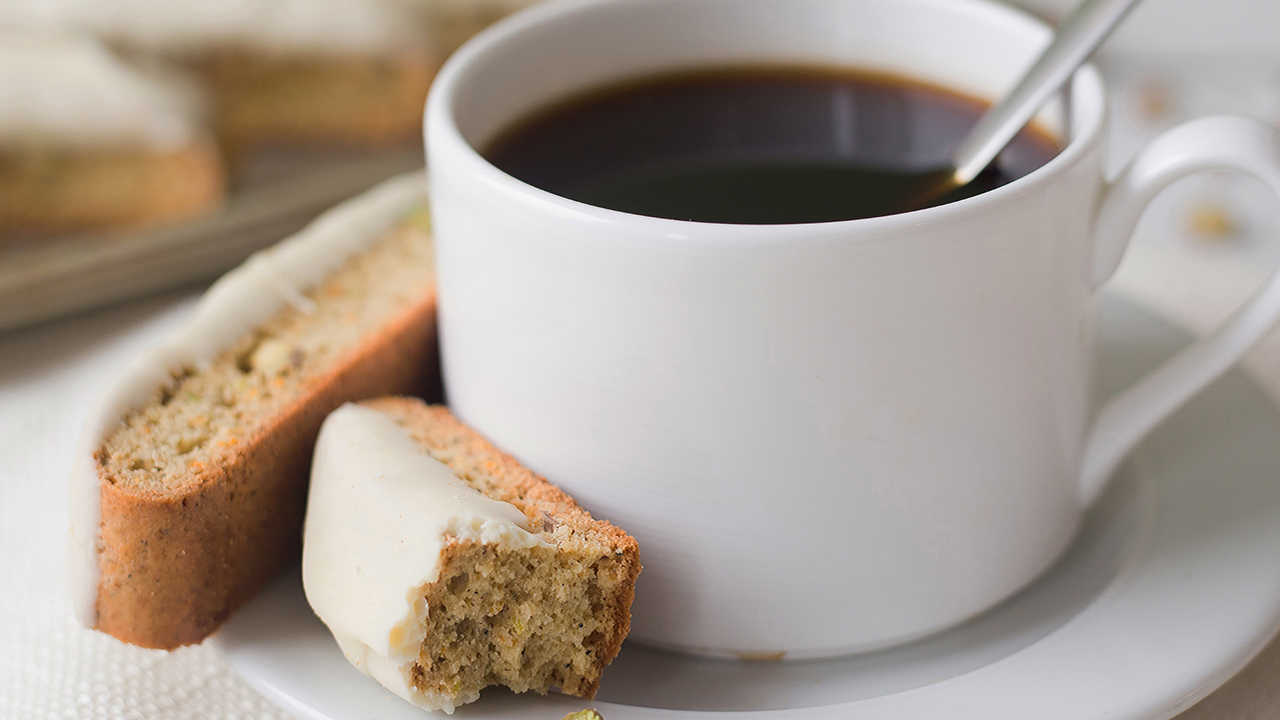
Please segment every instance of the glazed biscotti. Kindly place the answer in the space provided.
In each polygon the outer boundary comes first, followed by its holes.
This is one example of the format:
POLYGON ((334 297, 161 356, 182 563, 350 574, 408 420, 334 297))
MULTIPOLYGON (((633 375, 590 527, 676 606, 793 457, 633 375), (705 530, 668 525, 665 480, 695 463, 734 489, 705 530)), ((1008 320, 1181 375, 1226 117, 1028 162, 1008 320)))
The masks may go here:
POLYGON ((428 32, 441 52, 447 55, 453 52, 473 36, 490 25, 505 17, 533 4, 539 0, 404 0, 410 5, 417 8, 423 15, 428 32))
POLYGON ((29 31, 51 28, 93 35, 129 59, 183 70, 192 89, 204 89, 210 123, 223 149, 233 156, 262 146, 367 148, 411 142, 420 137, 422 110, 430 81, 442 59, 415 15, 404 7, 402 0, 110 0, 61 0, 54 2, 0 3, 0 26, 29 31))
POLYGON ((425 177, 418 173, 396 178, 328 212, 300 233, 249 259, 209 289, 186 324, 138 361, 111 390, 87 432, 72 484, 72 589, 82 623, 144 648, 169 648, 200 642, 279 570, 299 557, 308 472, 314 441, 325 416, 346 401, 390 393, 425 393, 435 377, 434 287, 430 236, 425 224, 425 177))
POLYGON ((0 33, 0 238, 145 226, 180 221, 215 208, 223 197, 224 174, 221 156, 211 136, 200 128, 198 102, 163 75, 148 74, 116 57, 89 35, 17 34, 4 31, 0 33))
POLYGON ((434 55, 418 48, 398 48, 380 52, 295 51, 290 53, 265 52, 237 47, 214 47, 189 57, 187 65, 203 78, 212 95, 217 135, 224 146, 232 155, 262 147, 312 148, 377 148, 397 145, 418 139, 426 95, 439 63, 434 55))
POLYGON ((233 156, 260 147, 376 147, 414 141, 421 132, 422 106, 440 59, 425 35, 398 2, 380 0, 112 0, 112 12, 102 12, 94 2, 70 2, 66 20, 92 30, 126 52, 157 57, 189 69, 207 88, 213 125, 222 146, 233 156))
POLYGON ((446 408, 407 398, 383 398, 341 407, 326 419, 316 447, 305 528, 303 579, 309 603, 332 632, 348 659, 396 694, 424 708, 447 710, 474 700, 482 687, 498 683, 518 692, 559 690, 580 697, 593 697, 603 669, 617 654, 630 625, 630 608, 640 567, 636 540, 609 523, 593 519, 567 495, 502 452, 453 417, 446 408))

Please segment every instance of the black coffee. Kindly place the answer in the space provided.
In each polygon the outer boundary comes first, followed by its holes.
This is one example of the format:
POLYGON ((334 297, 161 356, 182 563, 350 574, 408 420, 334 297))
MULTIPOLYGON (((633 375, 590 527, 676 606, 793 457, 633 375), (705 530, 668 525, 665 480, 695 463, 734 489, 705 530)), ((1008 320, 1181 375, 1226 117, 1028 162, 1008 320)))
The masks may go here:
POLYGON ((764 224, 836 221, 890 214, 950 201, 989 190, 1026 174, 1048 161, 1059 150, 1049 135, 1032 126, 1021 133, 990 168, 971 184, 940 198, 920 191, 924 182, 948 163, 951 153, 986 106, 981 101, 900 77, 815 67, 744 67, 671 74, 631 81, 569 98, 518 122, 495 139, 482 153, 490 162, 516 178, 556 194, 596 206, 654 217, 710 222, 764 224))

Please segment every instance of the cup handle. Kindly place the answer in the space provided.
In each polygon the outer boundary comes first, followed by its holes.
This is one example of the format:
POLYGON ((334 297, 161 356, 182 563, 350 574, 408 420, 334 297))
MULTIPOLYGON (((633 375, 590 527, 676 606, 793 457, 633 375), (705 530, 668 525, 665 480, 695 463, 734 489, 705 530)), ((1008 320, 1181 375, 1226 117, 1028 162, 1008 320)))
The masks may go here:
MULTIPOLYGON (((1135 225, 1151 199, 1169 184, 1195 172, 1207 170, 1233 170, 1258 178, 1280 197, 1280 130, 1250 118, 1220 116, 1195 120, 1168 131, 1151 142, 1106 190, 1094 227, 1095 247, 1092 281, 1097 288, 1113 274, 1124 253, 1135 225)), ((1151 429, 1232 366, 1272 328, 1280 316, 1280 269, 1256 294, 1214 332, 1183 349, 1102 407, 1086 439, 1079 485, 1082 502, 1088 505, 1095 499, 1120 461, 1151 429)))

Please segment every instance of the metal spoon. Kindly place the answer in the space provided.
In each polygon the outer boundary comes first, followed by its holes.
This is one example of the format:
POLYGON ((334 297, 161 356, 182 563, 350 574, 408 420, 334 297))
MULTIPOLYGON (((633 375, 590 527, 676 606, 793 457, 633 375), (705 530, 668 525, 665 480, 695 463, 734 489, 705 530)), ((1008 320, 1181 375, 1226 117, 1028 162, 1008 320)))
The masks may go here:
POLYGON ((1108 36, 1139 0, 1084 0, 1059 28, 1053 41, 1026 72, 1013 90, 983 114, 954 152, 950 166, 926 173, 929 179, 921 186, 927 188, 912 200, 916 208, 936 204, 946 195, 962 188, 979 176, 1031 118, 1108 36))

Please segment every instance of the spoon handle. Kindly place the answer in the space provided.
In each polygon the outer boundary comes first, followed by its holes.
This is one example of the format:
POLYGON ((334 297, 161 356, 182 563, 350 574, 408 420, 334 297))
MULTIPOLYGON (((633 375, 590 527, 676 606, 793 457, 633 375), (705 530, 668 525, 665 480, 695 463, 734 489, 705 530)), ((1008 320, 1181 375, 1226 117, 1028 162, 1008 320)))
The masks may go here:
POLYGON ((954 181, 960 187, 978 175, 1109 34, 1138 0, 1084 0, 1060 28, 1053 41, 1013 91, 980 118, 953 155, 954 181))

